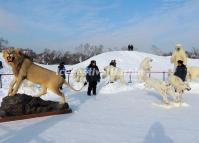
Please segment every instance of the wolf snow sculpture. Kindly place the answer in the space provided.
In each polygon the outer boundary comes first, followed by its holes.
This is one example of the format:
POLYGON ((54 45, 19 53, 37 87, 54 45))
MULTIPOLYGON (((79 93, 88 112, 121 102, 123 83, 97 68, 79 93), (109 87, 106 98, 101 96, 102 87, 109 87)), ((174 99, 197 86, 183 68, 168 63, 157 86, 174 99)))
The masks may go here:
POLYGON ((190 67, 187 67, 187 80, 193 81, 194 80, 198 77, 199 77, 199 67, 192 66, 188 66, 190 67))
POLYGON ((178 77, 172 74, 170 70, 168 76, 168 81, 165 81, 167 82, 161 80, 147 77, 145 71, 150 71, 151 68, 150 63, 145 61, 150 61, 148 57, 148 59, 144 59, 140 66, 140 70, 144 72, 141 75, 141 79, 145 82, 144 86, 147 88, 152 88, 160 94, 163 98, 163 102, 167 104, 169 104, 168 95, 171 95, 173 98, 174 102, 182 102, 182 95, 185 90, 190 90, 190 87, 185 83, 178 77), (147 68, 142 68, 143 63, 147 63, 145 67, 149 67, 147 68))
POLYGON ((187 90, 187 91, 191 90, 191 89, 188 83, 184 82, 178 77, 174 75, 171 71, 170 69, 168 72, 168 83, 172 85, 170 86, 172 86, 174 91, 175 91, 175 96, 174 94, 176 102, 182 102, 182 94, 185 93, 183 92, 187 90))
POLYGON ((104 74, 101 76, 104 78, 108 77, 109 81, 109 83, 113 83, 115 81, 119 80, 121 84, 125 84, 124 75, 124 74, 123 70, 117 67, 115 67, 110 65, 105 67, 104 68, 104 74))
POLYGON ((85 72, 83 68, 78 68, 72 71, 72 76, 74 80, 74 81, 79 83, 80 82, 85 82, 85 72))
POLYGON ((152 65, 150 65, 153 60, 151 58, 148 57, 144 58, 144 59, 141 63, 138 70, 138 79, 141 81, 143 81, 146 76, 148 72, 150 72, 152 67, 150 66, 152 65))

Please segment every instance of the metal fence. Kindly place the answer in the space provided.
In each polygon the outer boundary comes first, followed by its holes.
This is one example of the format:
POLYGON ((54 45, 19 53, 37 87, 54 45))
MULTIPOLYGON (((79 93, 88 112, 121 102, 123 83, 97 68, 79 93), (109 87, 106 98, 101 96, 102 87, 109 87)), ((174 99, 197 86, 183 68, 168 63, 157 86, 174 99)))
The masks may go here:
MULTIPOLYGON (((127 71, 129 72, 124 72, 125 74, 125 76, 126 74, 129 80, 128 83, 132 83, 133 76, 134 76, 139 73, 136 71, 127 71)), ((150 77, 152 77, 155 73, 155 75, 160 74, 162 74, 162 80, 165 81, 166 79, 166 74, 169 72, 163 72, 165 71, 161 72, 151 71, 153 72, 149 72, 148 75, 150 77)), ((5 76, 13 76, 13 74, 0 74, 0 88, 4 87, 3 86, 2 77, 5 76)), ((72 74, 71 72, 66 72, 67 78, 68 79, 66 79, 68 83, 70 83, 72 76, 71 78, 72 74)), ((99 73, 103 73, 105 72, 101 72, 99 73)))

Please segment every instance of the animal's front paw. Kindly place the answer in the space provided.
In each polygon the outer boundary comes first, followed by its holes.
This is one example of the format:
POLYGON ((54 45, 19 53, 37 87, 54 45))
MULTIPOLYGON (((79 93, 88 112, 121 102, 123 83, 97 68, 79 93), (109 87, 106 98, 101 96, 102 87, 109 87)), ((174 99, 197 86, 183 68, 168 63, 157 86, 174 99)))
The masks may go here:
POLYGON ((14 96, 16 95, 12 93, 11 95, 10 93, 10 96, 14 96))
POLYGON ((65 103, 65 101, 60 101, 59 103, 60 105, 64 105, 65 103))
POLYGON ((8 92, 7 96, 11 96, 11 93, 13 92, 8 92))
POLYGON ((168 105, 170 104, 168 100, 166 99, 164 99, 163 102, 163 104, 168 105))
POLYGON ((7 96, 11 96, 11 93, 12 95, 13 90, 9 90, 7 96))
POLYGON ((16 93, 13 93, 13 92, 8 95, 9 96, 15 96, 16 93))

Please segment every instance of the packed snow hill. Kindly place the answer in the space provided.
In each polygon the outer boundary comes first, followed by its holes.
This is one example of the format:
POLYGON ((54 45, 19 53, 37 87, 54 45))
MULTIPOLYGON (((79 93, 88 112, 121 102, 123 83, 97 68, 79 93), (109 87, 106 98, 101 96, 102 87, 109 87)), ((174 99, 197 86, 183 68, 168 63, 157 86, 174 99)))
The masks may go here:
MULTIPOLYGON (((125 72, 125 83, 123 86, 118 81, 107 85, 107 79, 101 80, 97 87, 97 96, 86 96, 87 86, 80 92, 73 92, 65 86, 63 91, 64 91, 67 101, 74 112, 72 114, 52 116, 5 123, 0 123, 0 143, 60 143, 64 142, 71 143, 188 143, 186 142, 195 143, 199 142, 199 116, 198 112, 199 104, 199 81, 195 80, 190 83, 191 91, 184 92, 183 97, 185 104, 179 107, 173 106, 169 107, 163 106, 156 106, 156 103, 161 103, 162 98, 158 93, 151 89, 145 89, 143 83, 138 81, 137 74, 132 74, 132 83, 129 83, 129 74, 125 72)), ((96 60, 97 64, 101 72, 114 58, 117 62, 117 66, 127 72, 130 71, 137 71, 141 62, 145 57, 149 57, 153 59, 152 66, 152 71, 161 72, 173 69, 173 65, 170 64, 170 57, 165 57, 133 51, 115 51, 101 54, 76 65, 65 66, 68 69, 86 68, 91 60, 96 60)), ((39 91, 39 86, 23 84, 19 91, 20 93, 24 93, 34 95, 39 91)), ((0 90, 1 99, 6 96, 10 80, 12 79, 12 76, 2 76, 3 86, 0 90)), ((60 97, 48 91, 48 93, 42 97, 45 100, 53 100, 60 101, 60 97)), ((1 54, 0 59, 3 63, 4 68, 0 72, 2 74, 12 73, 10 68, 4 61, 1 54)), ((188 66, 199 66, 199 60, 188 59, 188 66)), ((41 65, 52 70, 57 71, 57 65, 41 65)), ((77 83, 70 78, 70 84, 75 87, 80 87, 82 83, 77 83)), ((162 79, 162 73, 154 73, 150 76, 157 78, 162 79)))

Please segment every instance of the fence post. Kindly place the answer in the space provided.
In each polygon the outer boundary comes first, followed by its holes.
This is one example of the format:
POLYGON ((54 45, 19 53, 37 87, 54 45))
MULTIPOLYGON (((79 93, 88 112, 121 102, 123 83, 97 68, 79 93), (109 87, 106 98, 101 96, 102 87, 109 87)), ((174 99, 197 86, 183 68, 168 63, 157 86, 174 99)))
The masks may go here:
POLYGON ((151 72, 149 72, 149 79, 151 76, 151 72))
POLYGON ((164 82, 166 78, 165 77, 165 72, 163 72, 163 80, 164 82))
POLYGON ((130 71, 129 79, 130 79, 128 83, 132 83, 132 78, 131 73, 130 71))
POLYGON ((68 71, 67 75, 68 73, 68 83, 70 83, 70 73, 68 71))
POLYGON ((0 88, 2 88, 2 74, 0 74, 0 88))

